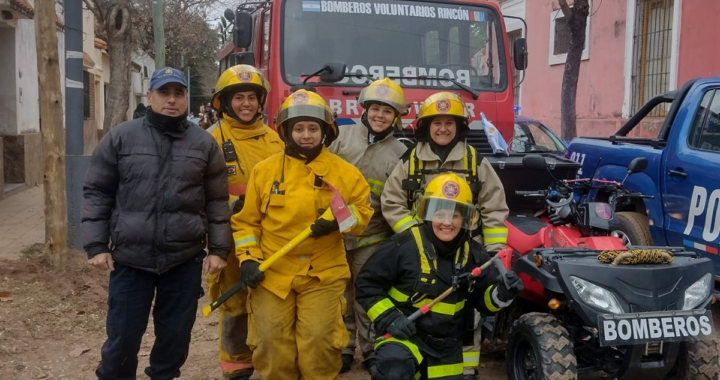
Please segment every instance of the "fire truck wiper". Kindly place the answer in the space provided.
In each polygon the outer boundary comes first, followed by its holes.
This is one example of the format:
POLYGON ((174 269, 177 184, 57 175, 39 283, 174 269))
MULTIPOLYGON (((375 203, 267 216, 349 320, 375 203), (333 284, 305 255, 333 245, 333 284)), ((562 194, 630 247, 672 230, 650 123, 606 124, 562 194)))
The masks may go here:
POLYGON ((461 83, 452 78, 441 77, 433 76, 419 76, 416 78, 423 80, 441 80, 450 81, 458 87, 466 91, 471 94, 473 99, 476 100, 479 98, 479 91, 477 91, 468 86, 461 83))
POLYGON ((449 81, 454 84, 458 87, 466 91, 471 94, 473 99, 476 100, 479 98, 479 91, 475 90, 468 86, 463 84, 452 78, 433 76, 428 76, 425 75, 421 76, 389 76, 390 79, 411 79, 429 81, 427 80, 432 80, 449 81))

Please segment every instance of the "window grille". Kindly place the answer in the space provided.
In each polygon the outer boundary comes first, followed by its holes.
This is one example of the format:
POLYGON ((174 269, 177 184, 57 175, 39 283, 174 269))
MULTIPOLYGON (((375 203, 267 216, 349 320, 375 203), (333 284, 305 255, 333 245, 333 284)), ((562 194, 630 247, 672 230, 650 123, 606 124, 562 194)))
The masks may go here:
MULTIPOLYGON (((673 26, 673 18, 674 0, 637 0, 636 7, 633 41, 632 95, 631 105, 632 113, 636 112, 650 99, 669 90, 671 57, 671 41, 673 26)), ((669 109, 669 104, 664 104, 657 107, 651 112, 650 116, 666 116, 669 109)))

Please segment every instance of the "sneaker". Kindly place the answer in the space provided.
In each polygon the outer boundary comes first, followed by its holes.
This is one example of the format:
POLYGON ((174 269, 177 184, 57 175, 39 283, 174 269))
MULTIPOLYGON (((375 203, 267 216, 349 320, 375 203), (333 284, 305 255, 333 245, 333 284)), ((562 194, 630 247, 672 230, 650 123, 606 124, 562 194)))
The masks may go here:
POLYGON ((349 371, 351 368, 354 359, 353 355, 349 354, 342 354, 342 366, 340 372, 340 373, 344 373, 349 371))

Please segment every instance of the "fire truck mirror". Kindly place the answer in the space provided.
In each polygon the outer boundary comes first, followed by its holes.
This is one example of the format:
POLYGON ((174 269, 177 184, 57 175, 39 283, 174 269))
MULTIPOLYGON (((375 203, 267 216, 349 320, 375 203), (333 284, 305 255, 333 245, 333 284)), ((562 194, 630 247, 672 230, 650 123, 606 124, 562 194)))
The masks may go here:
POLYGON ((528 65, 528 60, 527 43, 525 38, 518 38, 513 41, 513 62, 516 70, 525 70, 528 65))
POLYGON ((320 74, 320 81, 327 83, 334 83, 338 82, 343 79, 347 70, 347 66, 346 63, 338 61, 328 62, 323 66, 323 70, 320 74))
POLYGON ((236 11, 235 13, 233 37, 233 41, 236 48, 247 48, 251 45, 252 39, 253 22, 252 17, 249 13, 240 11, 236 11))

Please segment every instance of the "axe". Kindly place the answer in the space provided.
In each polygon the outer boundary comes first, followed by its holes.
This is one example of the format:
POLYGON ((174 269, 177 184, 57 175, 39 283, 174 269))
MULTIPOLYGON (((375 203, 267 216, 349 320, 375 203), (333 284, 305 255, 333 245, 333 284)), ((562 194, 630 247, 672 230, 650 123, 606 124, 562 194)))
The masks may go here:
MULTIPOLYGON (((337 189, 332 185, 323 179, 323 181, 332 191, 333 195, 330 201, 330 207, 319 217, 330 221, 337 220, 340 232, 344 232, 354 227, 358 222, 357 218, 353 215, 346 203, 337 189)), ((309 225, 307 228, 276 252, 260 264, 259 270, 264 272, 278 260, 283 257, 294 248, 308 238, 312 232, 309 225)), ((241 289, 242 285, 242 281, 240 281, 231 288, 220 296, 218 299, 202 309, 202 314, 206 317, 241 289)))

